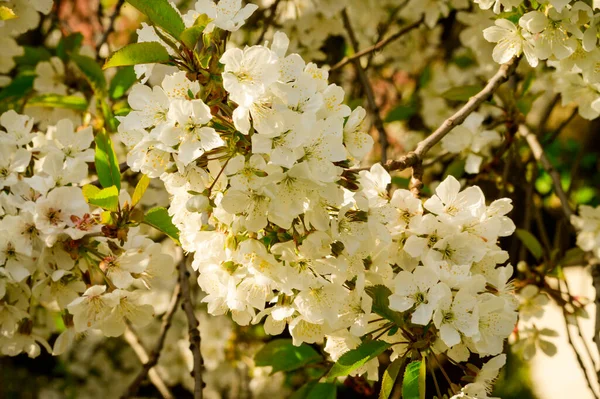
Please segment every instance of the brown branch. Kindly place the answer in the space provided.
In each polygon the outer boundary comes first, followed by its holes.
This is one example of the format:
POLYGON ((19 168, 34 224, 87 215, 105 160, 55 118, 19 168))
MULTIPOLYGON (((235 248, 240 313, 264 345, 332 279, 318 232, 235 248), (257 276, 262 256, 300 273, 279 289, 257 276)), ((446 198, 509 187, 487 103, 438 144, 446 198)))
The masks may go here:
POLYGON ((115 5, 115 9, 113 13, 110 18, 109 24, 102 36, 96 47, 98 53, 97 56, 99 55, 100 48, 107 42, 109 34, 113 32, 115 28, 114 26, 117 18, 125 1, 126 0, 118 0, 117 4, 115 5))
MULTIPOLYGON (((395 7, 391 12, 386 22, 384 23, 379 31, 378 36, 374 44, 376 44, 382 40, 392 26, 396 17, 401 10, 407 5, 408 1, 409 0, 405 0, 403 3, 395 7)), ((369 69, 375 54, 374 52, 370 52, 365 68, 365 69, 369 69)))
MULTIPOLYGON (((423 160, 427 152, 455 127, 460 124, 486 100, 490 96, 497 90, 499 86, 509 78, 515 71, 518 64, 519 58, 514 58, 506 64, 501 65, 497 72, 490 79, 484 88, 470 99, 467 103, 448 119, 430 135, 419 143, 414 151, 410 152, 396 160, 390 160, 383 164, 384 168, 389 171, 402 170, 412 167, 423 160)), ((357 168, 352 171, 364 170, 369 168, 357 168)))
POLYGON ((167 311, 163 317, 161 327, 159 338, 155 347, 149 357, 148 361, 144 363, 143 368, 129 386, 125 394, 121 395, 121 399, 129 398, 135 395, 138 391, 141 384, 152 369, 158 362, 162 349, 163 349, 167 333, 171 325, 172 320, 175 313, 181 296, 179 283, 177 284, 173 292, 167 311))
MULTIPOLYGON (((379 134, 379 139, 381 150, 381 162, 385 163, 387 160, 388 139, 374 94, 373 89, 364 69, 362 68, 359 58, 353 60, 354 65, 366 95, 370 111, 373 117, 373 122, 379 134)), ((346 9, 342 9, 342 15, 343 23, 354 51, 357 51, 359 46, 355 33, 353 29, 346 9)))
POLYGON ((329 71, 333 71, 343 67, 347 64, 366 55, 380 50, 390 43, 408 33, 414 29, 420 26, 423 20, 421 19, 406 26, 399 31, 384 39, 372 46, 357 52, 353 56, 345 57, 340 61, 331 67, 329 71))
POLYGON ((179 283, 181 288, 182 302, 182 307, 186 315, 188 323, 188 327, 190 346, 193 356, 193 366, 192 375, 194 378, 194 399, 202 399, 204 386, 202 373, 204 368, 201 352, 201 336, 198 328, 199 323, 194 313, 194 308, 190 291, 189 279, 190 275, 187 269, 185 259, 178 264, 179 276, 179 283))
POLYGON ((537 136, 530 131, 524 124, 519 127, 519 133, 526 141, 530 148, 535 159, 541 164, 543 168, 550 176, 553 182, 554 191, 560 201, 562 210, 566 218, 570 220, 573 213, 569 204, 568 199, 562 187, 560 177, 557 171, 547 157, 543 149, 538 140, 537 136))
MULTIPOLYGON (((149 360, 149 358, 147 350, 135 332, 128 326, 125 331, 124 337, 127 342, 132 348, 142 363, 146 364, 149 360)), ((151 382, 165 399, 174 399, 174 397, 165 383, 155 369, 149 369, 148 376, 151 382)))

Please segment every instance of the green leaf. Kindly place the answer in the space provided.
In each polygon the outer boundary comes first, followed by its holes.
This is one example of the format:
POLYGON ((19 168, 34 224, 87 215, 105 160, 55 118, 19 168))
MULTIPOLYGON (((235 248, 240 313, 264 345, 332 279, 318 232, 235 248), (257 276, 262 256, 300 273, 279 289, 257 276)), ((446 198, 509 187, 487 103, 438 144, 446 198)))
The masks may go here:
POLYGON ((313 386, 311 390, 307 393, 306 399, 336 399, 337 394, 336 391, 336 386, 332 383, 318 383, 313 386))
POLYGON ((402 399, 423 399, 425 396, 425 362, 423 358, 423 361, 415 361, 410 363, 406 368, 404 374, 402 388, 402 399))
POLYGON ((402 105, 395 108, 388 113, 385 119, 386 123, 397 121, 408 120, 417 112, 416 108, 413 106, 402 105))
POLYGON ((91 197, 87 198, 90 204, 98 206, 108 211, 117 212, 119 208, 119 191, 116 186, 113 186, 100 190, 91 197))
POLYGON ((381 384, 381 389, 378 398, 381 399, 388 399, 391 394, 396 380, 398 376, 402 370, 405 366, 406 361, 406 357, 401 357, 393 361, 384 372, 381 384))
POLYGON ((146 15, 153 24, 161 28, 176 39, 179 39, 182 33, 185 29, 185 25, 180 15, 168 0, 128 0, 126 1, 146 15))
POLYGON ((355 370, 361 367, 370 360, 376 357, 390 347, 390 344, 382 341, 367 341, 362 343, 359 347, 343 354, 333 366, 327 374, 327 378, 331 380, 337 377, 346 376, 355 370))
POLYGON ((372 299, 372 312, 377 314, 399 325, 405 324, 404 323, 401 316, 398 312, 393 311, 389 307, 389 296, 393 294, 390 289, 383 285, 376 285, 374 286, 370 286, 366 288, 366 292, 372 299))
POLYGON ((423 88, 427 86, 431 80, 432 74, 430 65, 427 65, 423 70, 419 77, 418 84, 418 88, 423 88))
POLYGON ((33 89, 33 82, 37 76, 33 71, 20 74, 15 77, 9 85, 0 90, 0 100, 3 100, 7 98, 18 96, 23 96, 33 89))
POLYGON ((533 254, 536 259, 540 259, 543 254, 543 250, 542 246, 535 236, 529 232, 523 229, 517 229, 516 232, 517 237, 521 240, 527 249, 533 254))
POLYGON ((291 371, 302 367, 308 364, 317 362, 322 360, 322 356, 316 352, 313 348, 305 344, 298 346, 294 346, 291 339, 276 339, 266 344, 255 356, 255 364, 260 367, 268 366, 272 366, 272 373, 279 371, 291 371))
POLYGON ((81 33, 77 32, 64 37, 60 40, 57 46, 56 51, 57 56, 66 62, 69 53, 77 53, 79 50, 83 41, 83 36, 81 33))
POLYGON ((95 93, 102 96, 106 91, 107 85, 105 77, 101 67, 98 64, 93 58, 73 53, 70 56, 71 60, 75 63, 84 75, 95 93))
POLYGON ((86 99, 81 97, 75 96, 66 96, 54 94, 43 94, 37 96, 31 97, 27 102, 27 106, 35 106, 53 108, 62 108, 75 110, 79 111, 83 111, 87 110, 88 106, 86 99))
POLYGON ((91 184, 87 184, 82 187, 82 192, 87 203, 88 202, 89 203, 90 198, 92 198, 96 196, 101 190, 101 189, 91 184))
POLYGON ((12 19, 17 18, 17 16, 12 9, 9 8, 5 6, 0 6, 0 21, 4 21, 12 19))
POLYGON ((313 387, 317 385, 318 381, 312 380, 314 381, 309 381, 305 384, 303 385, 290 396, 289 399, 306 399, 313 387))
POLYGON ((419 371, 419 380, 418 384, 419 390, 419 399, 425 399, 426 389, 426 358, 424 357, 421 362, 420 368, 419 371))
POLYGON ((34 67, 40 62, 49 60, 51 58, 51 54, 46 48, 42 47, 23 46, 24 54, 20 56, 15 57, 14 60, 19 66, 29 66, 34 67))
POLYGON ((171 217, 168 213, 167 209, 163 207, 156 207, 149 210, 144 216, 144 223, 149 225, 164 233, 178 243, 179 239, 179 232, 176 226, 172 222, 171 217))
POLYGON ((466 163, 465 159, 457 158, 456 158, 449 164, 444 173, 442 180, 446 178, 447 176, 451 175, 458 179, 462 177, 464 175, 465 171, 465 167, 466 163))
POLYGON ((142 175, 141 179, 138 182, 135 188, 131 201, 131 205, 134 206, 140 201, 148 187, 150 182, 150 178, 146 175, 142 175))
POLYGON ((442 97, 448 100, 455 101, 467 101, 473 96, 480 92, 484 88, 480 85, 468 85, 464 86, 451 88, 442 93, 442 97))
MULTIPOLYGON (((206 22, 205 24, 201 24, 193 26, 184 30, 181 35, 180 39, 183 44, 189 49, 193 50, 196 46, 197 43, 202 36, 203 33, 206 26, 206 22)), ((202 14, 202 15, 206 17, 206 14, 202 14)))
POLYGON ((125 46, 114 53, 109 57, 103 67, 104 69, 121 66, 131 66, 140 64, 155 63, 165 63, 170 61, 170 56, 166 49, 159 42, 144 42, 140 43, 135 43, 125 46))
POLYGON ((582 265, 585 261, 585 253, 582 249, 578 247, 574 247, 566 251, 563 258, 559 261, 560 265, 582 265))
POLYGON ((95 135, 95 141, 96 145, 95 156, 95 161, 96 171, 101 185, 105 188, 115 185, 119 191, 121 188, 121 178, 119 166, 110 136, 105 132, 107 131, 103 130, 95 135))
POLYGON ((516 106, 519 111, 524 115, 526 115, 530 112, 534 102, 543 92, 539 92, 539 93, 532 94, 528 94, 520 98, 516 101, 516 106))
POLYGON ((118 69, 116 73, 110 82, 109 93, 110 98, 114 100, 122 97, 133 84, 137 81, 137 77, 134 70, 133 66, 126 66, 126 67, 118 69))

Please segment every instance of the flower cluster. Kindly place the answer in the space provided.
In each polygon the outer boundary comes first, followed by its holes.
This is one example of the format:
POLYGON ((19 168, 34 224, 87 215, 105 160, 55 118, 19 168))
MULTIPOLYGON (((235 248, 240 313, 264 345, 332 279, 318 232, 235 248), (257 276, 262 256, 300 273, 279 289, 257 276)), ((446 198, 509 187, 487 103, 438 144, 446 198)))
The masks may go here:
POLYGON ((88 163, 94 160, 94 153, 90 146, 93 140, 92 127, 76 131, 71 121, 67 119, 60 121, 44 133, 34 131, 34 119, 9 111, 0 116, 0 187, 0 296, 0 353, 11 355, 26 351, 32 358, 40 353, 39 342, 55 355, 64 352, 77 334, 92 329, 100 329, 107 337, 123 334, 126 319, 139 326, 149 322, 153 313, 152 307, 138 303, 139 290, 146 290, 154 278, 168 275, 173 266, 172 257, 162 253, 161 246, 139 234, 137 228, 130 229, 128 236, 116 240, 100 237, 101 215, 87 203, 80 185, 88 176, 88 163), (62 314, 65 328, 57 328, 51 317, 41 317, 62 314), (62 331, 51 350, 46 340, 52 333, 62 331))
POLYGON ((573 215, 571 218, 571 222, 578 231, 577 238, 577 244, 583 251, 592 251, 592 252, 596 258, 600 258, 600 206, 594 208, 594 207, 583 205, 579 208, 579 215, 573 215))
MULTIPOLYGON (((512 11, 515 19, 497 18, 494 26, 483 30, 485 39, 496 44, 493 51, 493 59, 499 63, 505 63, 513 57, 523 54, 532 67, 536 67, 540 60, 547 60, 549 65, 556 69, 555 73, 558 84, 557 91, 562 94, 563 105, 573 102, 578 103, 580 115, 587 119, 593 119, 600 115, 600 83, 599 76, 600 50, 598 46, 598 15, 590 5, 583 1, 547 1, 537 5, 534 9, 524 12, 512 11)), ((492 7, 495 13, 499 14, 501 10, 510 11, 516 6, 520 5, 521 1, 479 1, 480 8, 487 9, 492 7)))
MULTIPOLYGON (((183 249, 194 254, 193 266, 199 273, 198 281, 212 315, 230 314, 240 326, 263 321, 266 333, 276 335, 288 328, 295 344, 323 342, 334 360, 359 345, 365 335, 394 343, 395 357, 410 348, 403 341, 425 342, 459 361, 466 361, 470 352, 485 356, 499 354, 516 321, 516 305, 509 282, 513 267, 502 267, 509 256, 497 246, 498 238, 512 234, 515 224, 505 215, 513 208, 508 198, 487 205, 479 187, 462 188, 454 177, 447 177, 438 187, 435 195, 423 203, 408 190, 389 191, 391 177, 380 164, 362 172, 354 167, 369 151, 373 140, 362 128, 365 110, 344 105, 344 89, 328 82, 328 71, 306 62, 297 54, 286 54, 290 42, 285 34, 276 33, 271 44, 229 49, 220 55, 222 88, 201 84, 183 71, 168 75, 156 86, 134 85, 128 100, 133 111, 121 120, 118 133, 128 149, 128 166, 151 177, 160 177, 173 199, 169 211, 179 231, 183 249)), ((359 372, 376 371, 375 359, 359 372)), ((468 144, 472 151, 480 152, 485 145, 468 144)), ((483 382, 475 390, 488 388, 483 382)))

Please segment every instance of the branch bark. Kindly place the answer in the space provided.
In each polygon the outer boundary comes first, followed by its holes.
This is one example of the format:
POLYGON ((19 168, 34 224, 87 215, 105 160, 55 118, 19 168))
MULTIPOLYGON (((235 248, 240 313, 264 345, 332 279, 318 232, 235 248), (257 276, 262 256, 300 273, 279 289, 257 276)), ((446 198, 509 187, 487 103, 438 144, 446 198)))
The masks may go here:
POLYGON ((420 26, 423 20, 421 19, 406 26, 399 31, 384 39, 372 46, 357 52, 353 55, 348 57, 344 57, 341 61, 331 67, 329 71, 333 71, 341 68, 347 64, 366 55, 377 51, 383 49, 387 45, 395 40, 396 40, 408 33, 414 29, 420 26))
MULTIPOLYGON (((357 58, 353 60, 355 68, 367 97, 369 109, 373 117, 373 122, 379 134, 379 141, 381 149, 381 162, 384 163, 387 161, 388 138, 380 115, 380 111, 375 98, 372 86, 360 62, 360 59, 357 58)), ((343 23, 354 51, 358 51, 359 44, 352 26, 346 9, 342 9, 342 15, 343 23)))
MULTIPOLYGON (((132 348, 142 363, 146 364, 149 360, 147 349, 144 346, 135 332, 128 326, 125 331, 124 338, 132 348)), ((148 376, 150 380, 160 393, 164 399, 174 399, 174 397, 158 373, 153 369, 149 369, 148 376)))
POLYGON ((135 395, 138 391, 141 384, 148 375, 149 373, 158 362, 162 349, 163 349, 167 333, 171 325, 172 320, 175 313, 181 296, 180 285, 177 284, 173 292, 167 311, 163 317, 158 341, 148 360, 144 364, 142 369, 129 386, 125 394, 121 396, 121 399, 129 398, 135 395))
POLYGON ((182 307, 186 315, 188 323, 188 327, 190 346, 193 356, 193 366, 192 375, 194 378, 194 399, 202 399, 204 386, 202 373, 204 368, 201 352, 201 336, 198 328, 199 323, 194 313, 194 308, 190 291, 189 279, 190 275, 187 269, 185 258, 178 264, 179 276, 179 282, 181 289, 182 301, 182 307))
POLYGON ((535 159, 541 164, 543 168, 550 176, 553 182, 554 190, 561 203, 562 212, 569 221, 573 213, 568 201, 568 199, 562 187, 560 176, 552 164, 548 159, 543 149, 538 140, 537 136, 530 131, 524 124, 519 127, 519 133, 526 141, 530 148, 535 159))

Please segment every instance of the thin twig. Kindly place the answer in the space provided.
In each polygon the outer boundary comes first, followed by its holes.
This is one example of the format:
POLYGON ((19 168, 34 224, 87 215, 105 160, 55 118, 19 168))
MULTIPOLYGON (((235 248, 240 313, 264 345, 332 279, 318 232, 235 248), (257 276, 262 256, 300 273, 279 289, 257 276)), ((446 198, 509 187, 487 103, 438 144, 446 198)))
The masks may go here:
POLYGON ((194 399, 202 399, 204 386, 202 373, 204 368, 201 352, 201 336, 198 328, 199 322, 194 313, 194 308, 190 292, 189 277, 190 277, 185 260, 178 263, 179 277, 179 283, 181 288, 182 302, 182 307, 185 313, 188 323, 188 327, 190 346, 193 356, 193 366, 192 375, 194 378, 194 399))
MULTIPOLYGON (((388 32, 392 26, 396 17, 401 10, 405 7, 409 0, 405 0, 403 3, 395 7, 391 12, 386 22, 382 26, 382 27, 379 31, 377 39, 375 40, 375 44, 381 41, 388 32)), ((366 65, 365 70, 368 70, 371 64, 375 54, 374 52, 370 52, 366 65)))
MULTIPOLYGON (((368 104, 373 118, 373 122, 379 134, 379 139, 381 150, 381 162, 385 163, 387 160, 388 138, 380 114, 379 108, 376 102, 373 89, 364 69, 362 67, 359 59, 354 59, 353 61, 355 68, 367 97, 368 104)), ((358 51, 359 45, 355 33, 353 29, 346 9, 342 9, 342 15, 343 23, 354 51, 358 51)))
POLYGON ((100 48, 107 42, 109 34, 113 32, 115 28, 114 26, 117 18, 125 1, 126 0, 118 0, 113 13, 110 18, 109 24, 102 36, 96 47, 96 48, 99 53, 100 48))
POLYGON ((420 26, 423 20, 421 19, 406 26, 399 31, 384 39, 380 41, 374 45, 362 50, 355 53, 354 55, 345 57, 340 61, 331 67, 329 71, 333 71, 338 69, 353 61, 373 52, 380 50, 388 44, 393 41, 401 37, 416 28, 420 26))
MULTIPOLYGON (((460 124, 486 100, 490 96, 497 90, 499 86, 509 78, 515 71, 518 64, 518 58, 514 58, 506 64, 501 65, 497 72, 490 79, 484 88, 478 93, 470 98, 470 100, 453 115, 442 123, 442 125, 426 138, 420 142, 415 150, 410 152, 396 160, 389 160, 383 166, 387 171, 403 170, 413 166, 422 160, 428 151, 456 126, 460 124)), ((369 168, 357 168, 352 171, 359 171, 369 168)))
POLYGON ((148 361, 144 364, 142 369, 129 386, 125 394, 120 398, 125 399, 134 396, 138 391, 141 384, 152 369, 158 362, 162 349, 163 349, 167 333, 171 325, 173 317, 176 312, 180 297, 180 286, 178 283, 174 289, 167 311, 163 317, 161 327, 159 338, 155 347, 149 357, 148 361))
POLYGON ((579 353, 574 344, 570 330, 569 325, 567 313, 564 307, 562 311, 565 323, 565 327, 567 335, 568 343, 572 348, 576 356, 577 361, 584 375, 587 384, 589 389, 593 393, 594 398, 598 399, 598 396, 593 388, 590 378, 587 374, 585 365, 579 353))
POLYGON ((576 107, 571 113, 568 118, 565 119, 552 133, 547 139, 543 140, 543 145, 545 146, 549 144, 557 138, 560 134, 569 124, 577 115, 578 114, 578 110, 576 107))
MULTIPOLYGON (((127 327, 124 334, 124 337, 127 342, 132 348, 142 363, 146 364, 149 360, 149 358, 147 350, 135 332, 129 327, 127 327)), ((174 399, 174 397, 160 376, 155 369, 149 369, 148 376, 151 382, 165 399, 174 399)))
POLYGON ((261 32, 258 39, 256 40, 255 45, 257 45, 261 44, 267 32, 269 27, 272 25, 275 18, 277 12, 277 8, 281 0, 275 0, 273 4, 269 7, 270 12, 268 17, 266 18, 261 32))
POLYGON ((560 201, 562 210, 567 219, 570 220, 571 216, 573 213, 569 204, 568 199, 562 187, 560 176, 557 171, 547 157, 543 149, 538 140, 537 136, 530 131, 524 124, 519 127, 519 133, 526 141, 530 148, 535 159, 541 164, 544 169, 550 176, 553 182, 554 191, 560 201))

